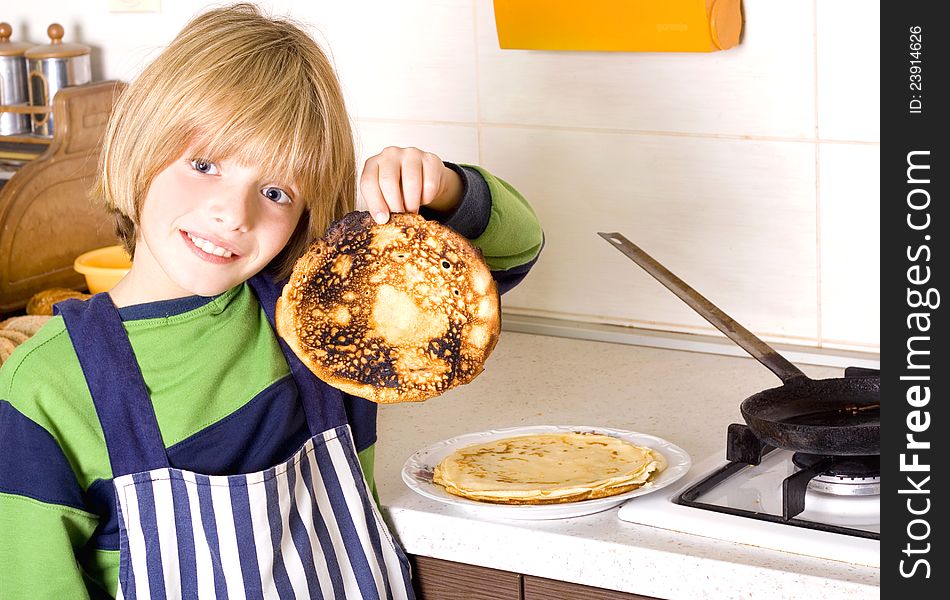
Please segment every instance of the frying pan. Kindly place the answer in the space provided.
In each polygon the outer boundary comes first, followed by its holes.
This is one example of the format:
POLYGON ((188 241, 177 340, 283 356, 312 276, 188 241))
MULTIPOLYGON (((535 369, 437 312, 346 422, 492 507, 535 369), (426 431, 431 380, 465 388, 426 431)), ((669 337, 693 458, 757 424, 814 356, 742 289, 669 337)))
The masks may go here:
POLYGON ((782 386, 765 390, 745 399, 739 408, 749 428, 761 441, 776 447, 797 452, 825 455, 880 455, 880 376, 861 376, 815 380, 808 378, 803 372, 693 289, 621 234, 600 232, 598 234, 635 262, 702 316, 779 377, 784 382, 782 386))

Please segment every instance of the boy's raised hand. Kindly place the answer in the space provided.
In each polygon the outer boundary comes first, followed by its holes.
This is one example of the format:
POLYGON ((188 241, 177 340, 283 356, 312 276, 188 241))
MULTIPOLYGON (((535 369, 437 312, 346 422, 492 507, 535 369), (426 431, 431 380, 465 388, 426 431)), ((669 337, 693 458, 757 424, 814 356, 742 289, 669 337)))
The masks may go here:
POLYGON ((403 148, 390 146, 366 161, 359 185, 368 209, 378 223, 386 223, 391 212, 418 213, 421 205, 437 211, 448 212, 455 208, 462 198, 463 186, 461 179, 453 170, 445 166, 437 155, 413 147, 403 148))

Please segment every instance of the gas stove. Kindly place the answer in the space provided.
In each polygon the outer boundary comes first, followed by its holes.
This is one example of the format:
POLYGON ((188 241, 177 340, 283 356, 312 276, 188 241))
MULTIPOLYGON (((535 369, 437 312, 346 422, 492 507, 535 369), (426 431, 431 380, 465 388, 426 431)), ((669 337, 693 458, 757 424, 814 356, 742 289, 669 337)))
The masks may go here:
POLYGON ((726 461, 718 454, 696 464, 678 485, 627 502, 617 513, 622 520, 706 537, 809 556, 875 567, 880 567, 880 456, 818 456, 776 449, 758 442, 745 425, 733 424, 729 429, 726 461))

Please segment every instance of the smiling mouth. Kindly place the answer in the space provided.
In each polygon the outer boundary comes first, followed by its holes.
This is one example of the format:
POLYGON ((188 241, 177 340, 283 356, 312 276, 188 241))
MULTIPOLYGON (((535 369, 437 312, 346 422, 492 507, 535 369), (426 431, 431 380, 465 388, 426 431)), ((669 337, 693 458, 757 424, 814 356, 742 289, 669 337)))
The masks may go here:
POLYGON ((197 248, 208 254, 224 258, 231 258, 233 255, 231 251, 215 245, 212 242, 186 232, 187 236, 197 248))

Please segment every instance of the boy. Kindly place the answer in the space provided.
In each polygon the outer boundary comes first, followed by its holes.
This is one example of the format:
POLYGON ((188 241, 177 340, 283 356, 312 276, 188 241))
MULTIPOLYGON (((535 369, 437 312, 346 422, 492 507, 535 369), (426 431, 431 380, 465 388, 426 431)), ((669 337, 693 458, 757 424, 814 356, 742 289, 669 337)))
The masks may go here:
MULTIPOLYGON (((295 261, 331 221, 351 210, 355 193, 355 160, 347 117, 336 77, 324 54, 301 29, 286 21, 264 17, 251 4, 213 10, 194 19, 118 100, 105 140, 95 194, 115 213, 118 233, 134 258, 129 274, 107 294, 57 306, 61 313, 11 357, 0 374, 0 598, 165 597, 412 597, 408 564, 372 503, 376 405, 341 393, 312 376, 273 334, 273 305, 295 261)), ((479 169, 443 164, 436 156, 414 149, 390 148, 367 162, 360 185, 370 211, 382 222, 394 211, 419 211, 458 230, 480 246, 502 292, 522 279, 541 250, 541 233, 531 208, 511 187, 479 169)))

